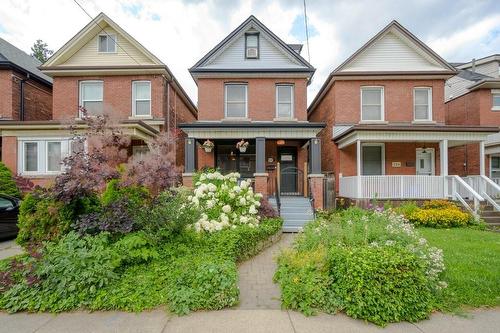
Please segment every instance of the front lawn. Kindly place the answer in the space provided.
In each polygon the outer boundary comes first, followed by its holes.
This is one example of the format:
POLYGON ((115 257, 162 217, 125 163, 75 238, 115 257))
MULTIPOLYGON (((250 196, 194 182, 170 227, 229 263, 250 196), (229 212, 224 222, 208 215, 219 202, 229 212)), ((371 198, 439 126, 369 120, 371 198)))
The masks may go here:
POLYGON ((474 307, 487 306, 500 306, 500 233, 476 230, 468 228, 440 229, 426 228, 418 228, 422 235, 428 240, 430 244, 443 250, 444 254, 445 270, 443 278, 448 284, 438 301, 438 308, 447 311, 454 311, 462 305, 474 307))

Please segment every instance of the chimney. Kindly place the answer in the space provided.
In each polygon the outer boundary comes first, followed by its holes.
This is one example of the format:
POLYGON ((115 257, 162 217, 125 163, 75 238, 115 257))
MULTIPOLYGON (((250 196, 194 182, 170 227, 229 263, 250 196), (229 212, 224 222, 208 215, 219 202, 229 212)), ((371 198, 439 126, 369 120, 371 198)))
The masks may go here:
POLYGON ((476 66, 476 60, 474 57, 472 60, 472 69, 471 67, 472 72, 475 72, 476 66))

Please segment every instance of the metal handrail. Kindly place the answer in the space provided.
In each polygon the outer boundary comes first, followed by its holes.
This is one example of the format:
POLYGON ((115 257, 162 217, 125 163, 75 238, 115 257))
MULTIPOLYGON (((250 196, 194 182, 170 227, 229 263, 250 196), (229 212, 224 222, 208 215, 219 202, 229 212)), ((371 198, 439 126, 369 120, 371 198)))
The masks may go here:
POLYGON ((275 196, 278 213, 278 215, 281 215, 280 211, 281 207, 280 196, 280 190, 279 186, 280 186, 278 181, 278 177, 276 177, 274 178, 275 182, 275 196))

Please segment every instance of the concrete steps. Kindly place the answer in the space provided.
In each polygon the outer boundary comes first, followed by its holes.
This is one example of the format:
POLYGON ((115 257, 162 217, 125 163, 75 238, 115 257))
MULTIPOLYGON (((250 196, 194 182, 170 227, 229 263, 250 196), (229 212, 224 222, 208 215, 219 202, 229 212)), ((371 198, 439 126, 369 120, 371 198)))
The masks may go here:
MULTIPOLYGON (((310 221, 314 220, 314 212, 311 205, 310 200, 306 198, 298 196, 280 196, 281 207, 280 214, 284 221, 283 228, 283 232, 296 232, 300 231, 305 224, 310 221)), ((275 198, 271 197, 270 196, 269 201, 273 207, 277 210, 276 202, 275 198)))
POLYGON ((483 207, 481 211, 480 216, 488 225, 493 226, 500 226, 500 211, 496 211, 491 205, 487 205, 483 207))

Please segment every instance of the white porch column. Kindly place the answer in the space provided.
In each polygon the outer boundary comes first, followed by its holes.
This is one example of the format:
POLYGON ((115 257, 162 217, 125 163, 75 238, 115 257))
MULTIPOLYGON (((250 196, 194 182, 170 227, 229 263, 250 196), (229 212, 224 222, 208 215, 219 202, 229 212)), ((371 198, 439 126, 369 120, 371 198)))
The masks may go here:
POLYGON ((479 156, 480 160, 479 163, 480 175, 483 176, 485 175, 485 150, 484 141, 480 141, 479 146, 479 156))
POLYGON ((361 196, 362 191, 361 186, 361 148, 362 148, 360 139, 359 141, 358 139, 356 142, 356 163, 357 187, 357 197, 360 198, 361 196))
POLYGON ((441 141, 440 142, 440 174, 443 178, 443 194, 445 198, 448 196, 447 175, 448 177, 448 141, 449 140, 445 139, 441 141))

